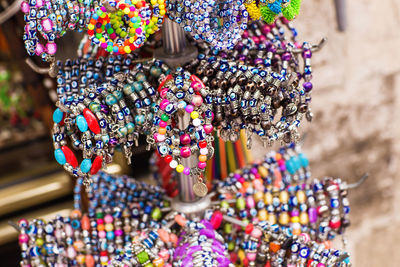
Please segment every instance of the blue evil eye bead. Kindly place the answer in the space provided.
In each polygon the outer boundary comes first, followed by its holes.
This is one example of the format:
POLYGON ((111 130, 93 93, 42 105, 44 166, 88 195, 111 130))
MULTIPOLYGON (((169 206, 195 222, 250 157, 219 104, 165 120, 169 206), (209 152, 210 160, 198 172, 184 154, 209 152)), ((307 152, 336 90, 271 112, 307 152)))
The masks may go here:
POLYGON ((61 165, 64 165, 66 162, 66 158, 62 150, 60 149, 56 149, 54 153, 56 161, 61 165))
POLYGON ((118 100, 122 99, 123 95, 121 91, 118 90, 113 92, 114 95, 117 99, 118 100))
POLYGON ((164 144, 166 143, 160 143, 157 148, 159 153, 160 153, 161 156, 163 156, 167 154, 168 152, 168 147, 164 144))
POLYGON ((80 167, 81 171, 84 173, 88 173, 90 171, 92 164, 90 159, 84 159, 81 164, 80 167))
POLYGON ((78 127, 81 132, 86 132, 88 129, 88 125, 85 118, 83 117, 85 116, 79 115, 76 118, 76 123, 78 127))
POLYGON ((53 119, 54 123, 58 123, 57 124, 61 122, 63 118, 64 114, 58 107, 53 113, 53 119))
POLYGON ((301 248, 299 252, 299 256, 303 258, 308 258, 310 251, 308 247, 305 247, 301 248))

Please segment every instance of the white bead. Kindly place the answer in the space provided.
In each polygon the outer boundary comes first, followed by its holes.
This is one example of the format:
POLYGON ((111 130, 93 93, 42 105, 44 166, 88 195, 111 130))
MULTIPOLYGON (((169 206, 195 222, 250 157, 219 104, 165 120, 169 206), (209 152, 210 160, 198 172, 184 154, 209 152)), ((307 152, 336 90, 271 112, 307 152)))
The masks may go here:
POLYGON ((207 155, 208 153, 208 149, 206 148, 201 148, 200 150, 200 154, 203 155, 207 155))
POLYGON ((169 164, 170 167, 174 169, 178 166, 178 162, 176 160, 172 160, 169 164))
POLYGON ((198 118, 197 118, 193 120, 193 125, 196 127, 201 125, 201 120, 198 118))

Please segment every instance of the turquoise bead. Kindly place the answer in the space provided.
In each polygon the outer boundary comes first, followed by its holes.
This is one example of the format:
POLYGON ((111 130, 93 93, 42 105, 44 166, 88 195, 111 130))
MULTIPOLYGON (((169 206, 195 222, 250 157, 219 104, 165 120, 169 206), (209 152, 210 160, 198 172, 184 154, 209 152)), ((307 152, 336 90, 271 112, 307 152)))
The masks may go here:
POLYGON ((307 157, 304 155, 306 154, 300 153, 298 156, 300 160, 302 166, 304 167, 308 167, 309 163, 309 161, 307 157))
POLYGON ((291 174, 293 175, 296 172, 295 167, 291 159, 287 160, 285 164, 286 166, 287 171, 291 174))
POLYGON ((132 85, 130 84, 126 84, 123 89, 124 94, 129 95, 133 93, 134 91, 134 89, 132 85))
POLYGON ((135 115, 135 120, 136 124, 141 125, 143 125, 144 121, 145 121, 145 119, 144 115, 137 115, 136 117, 135 115))
POLYGON ((117 103, 117 98, 112 94, 110 94, 106 96, 106 104, 110 106, 111 106, 117 103))
POLYGON ((95 112, 99 112, 101 111, 101 107, 99 103, 93 102, 91 102, 89 106, 89 108, 92 112, 97 113, 95 112))
POLYGON ((126 136, 128 132, 128 131, 127 127, 123 126, 125 127, 118 128, 120 129, 118 130, 121 134, 122 136, 126 136))
POLYGON ((159 77, 161 74, 161 68, 154 66, 152 68, 151 66, 150 73, 151 75, 155 77, 159 77))
POLYGON ((115 97, 116 97, 118 101, 122 99, 123 95, 123 93, 121 91, 117 90, 118 91, 114 91, 113 93, 115 97))
POLYGON ((132 85, 136 92, 141 92, 139 91, 143 90, 143 86, 141 82, 134 82, 132 85))
POLYGON ((54 155, 56 160, 60 165, 64 165, 66 162, 66 158, 62 150, 61 149, 57 149, 54 151, 54 155))
POLYGON ((104 144, 108 144, 110 139, 109 136, 110 135, 102 135, 102 140, 104 144))
POLYGON ((141 81, 146 81, 146 75, 144 73, 140 72, 138 74, 137 72, 136 78, 135 76, 136 80, 141 81))
POLYGON ((295 171, 298 171, 301 167, 301 161, 297 158, 299 157, 293 157, 295 156, 291 157, 291 159, 295 169, 295 171))
POLYGON ((127 124, 126 127, 129 134, 132 133, 133 133, 133 132, 135 128, 135 127, 134 123, 131 122, 127 124))
POLYGON ((86 132, 88 129, 88 125, 86 120, 83 115, 78 115, 76 118, 76 123, 78 127, 81 132, 86 132))
POLYGON ((91 167, 92 164, 90 159, 84 159, 81 164, 80 167, 81 171, 84 173, 88 173, 90 171, 91 167))
POLYGON ((62 111, 58 108, 53 112, 53 119, 54 123, 60 123, 62 120, 64 115, 62 111))

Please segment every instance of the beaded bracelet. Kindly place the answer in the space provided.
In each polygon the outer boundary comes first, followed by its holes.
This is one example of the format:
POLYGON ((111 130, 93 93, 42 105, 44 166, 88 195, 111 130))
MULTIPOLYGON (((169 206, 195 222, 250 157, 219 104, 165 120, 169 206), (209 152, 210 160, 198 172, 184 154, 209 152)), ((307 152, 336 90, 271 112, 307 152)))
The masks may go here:
POLYGON ((160 107, 158 115, 160 119, 158 124, 159 128, 154 127, 154 139, 159 153, 171 167, 180 173, 182 172, 187 175, 196 175, 205 169, 207 157, 212 157, 212 151, 208 149, 211 141, 213 128, 210 123, 213 116, 211 110, 204 105, 202 95, 206 96, 208 92, 201 83, 197 81, 196 77, 189 74, 184 74, 185 80, 179 75, 173 78, 170 76, 162 83, 160 95, 164 97, 158 106, 160 107), (167 133, 168 123, 173 115, 180 109, 190 114, 191 122, 186 130, 181 130, 179 136, 175 137, 176 143, 172 137, 171 134, 167 133), (178 162, 181 161, 180 157, 187 158, 198 149, 200 153, 199 161, 196 167, 184 166, 178 162), (197 145, 192 144, 193 137, 198 141, 197 145), (204 122, 202 122, 202 114, 204 114, 204 122), (201 95, 194 94, 195 91, 201 95), (175 148, 180 144, 179 148, 175 148))

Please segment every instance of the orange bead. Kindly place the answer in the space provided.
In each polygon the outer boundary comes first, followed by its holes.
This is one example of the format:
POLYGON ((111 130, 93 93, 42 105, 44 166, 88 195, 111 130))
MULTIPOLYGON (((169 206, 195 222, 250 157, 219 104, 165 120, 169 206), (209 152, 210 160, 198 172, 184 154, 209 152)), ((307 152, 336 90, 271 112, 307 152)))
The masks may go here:
POLYGON ((78 240, 73 243, 73 247, 74 247, 76 251, 81 251, 83 249, 84 245, 84 243, 80 240, 78 240))
POLYGON ((81 216, 82 215, 80 210, 73 210, 71 213, 71 217, 74 218, 80 218, 81 216))
POLYGON ((160 127, 158 131, 158 133, 164 135, 166 132, 166 128, 160 127))
POLYGON ((96 20, 92 18, 90 21, 90 24, 95 25, 96 25, 96 20))
POLYGON ((153 262, 152 262, 155 267, 160 267, 164 266, 164 261, 163 259, 159 257, 159 258, 154 259, 153 262))
POLYGON ((97 225, 97 230, 100 231, 104 231, 105 229, 105 225, 104 224, 101 224, 97 225))
POLYGON ((179 225, 183 227, 184 226, 185 226, 187 222, 186 218, 184 218, 181 214, 180 216, 179 214, 175 216, 175 220, 179 225))
POLYGON ((277 153, 275 157, 277 161, 282 159, 282 155, 278 153, 277 153))
POLYGON ((329 241, 324 241, 324 243, 323 243, 326 249, 328 249, 332 248, 332 242, 328 240, 329 241))
POLYGON ((86 267, 94 267, 95 263, 93 256, 89 254, 90 255, 86 255, 85 259, 86 267))
POLYGON ((170 234, 170 239, 174 246, 175 248, 178 242, 178 237, 174 234, 170 234))
POLYGON ((121 46, 118 48, 119 53, 121 54, 125 54, 124 48, 121 46))
POLYGON ((199 158, 199 161, 203 162, 207 161, 207 156, 205 155, 199 155, 198 160, 199 158))
POLYGON ((168 233, 163 229, 158 229, 157 233, 159 234, 161 240, 166 243, 170 242, 170 237, 168 233))
POLYGON ((301 233, 301 229, 299 228, 297 229, 292 229, 293 236, 294 235, 300 235, 301 233))
POLYGON ((273 242, 271 242, 270 245, 270 250, 275 253, 278 251, 279 251, 280 247, 280 245, 273 242))
POLYGON ((88 216, 86 215, 84 215, 81 220, 81 226, 83 230, 90 230, 90 220, 88 216))
POLYGON ((76 258, 77 262, 80 264, 84 264, 85 262, 85 256, 83 254, 79 254, 76 258))

